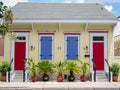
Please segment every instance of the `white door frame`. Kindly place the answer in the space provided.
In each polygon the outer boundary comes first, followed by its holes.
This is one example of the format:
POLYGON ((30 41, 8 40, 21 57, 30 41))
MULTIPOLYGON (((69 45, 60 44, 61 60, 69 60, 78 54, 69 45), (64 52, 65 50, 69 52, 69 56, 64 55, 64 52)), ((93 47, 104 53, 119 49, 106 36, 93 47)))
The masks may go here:
POLYGON ((106 58, 108 61, 108 42, 107 37, 108 33, 101 33, 97 32, 99 33, 90 33, 90 64, 92 67, 90 70, 93 71, 93 62, 92 63, 93 55, 93 42, 104 42, 104 71, 108 72, 106 71, 108 70, 107 63, 105 61, 106 58), (104 41, 93 41, 93 37, 95 36, 103 36, 104 37, 104 41))
POLYGON ((23 40, 18 40, 14 41, 16 40, 11 40, 11 59, 13 59, 12 68, 13 71, 14 69, 14 52, 15 50, 14 51, 15 46, 15 42, 26 42, 26 54, 25 58, 27 59, 28 57, 28 53, 29 47, 28 49, 29 45, 29 42, 28 44, 29 38, 29 33, 27 32, 15 32, 17 38, 18 37, 25 37, 27 39, 23 40))

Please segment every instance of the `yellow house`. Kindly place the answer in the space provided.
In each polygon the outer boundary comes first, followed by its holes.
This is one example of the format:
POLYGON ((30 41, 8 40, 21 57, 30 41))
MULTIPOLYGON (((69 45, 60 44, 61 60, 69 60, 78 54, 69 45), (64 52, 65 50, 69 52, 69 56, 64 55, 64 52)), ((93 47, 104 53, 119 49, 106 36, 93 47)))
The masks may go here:
MULTIPOLYGON (((105 74, 109 72, 108 67, 107 60, 110 64, 111 63, 113 59, 113 44, 112 40, 114 27, 117 23, 117 19, 101 5, 98 3, 33 3, 25 2, 23 3, 18 3, 12 8, 14 15, 16 18, 13 22, 11 29, 16 35, 17 36, 17 40, 13 40, 8 37, 8 35, 2 38, 0 38, 0 43, 4 44, 4 45, 0 47, 0 48, 4 50, 0 52, 0 58, 2 58, 6 60, 10 60, 13 59, 13 67, 12 65, 13 70, 23 70, 24 62, 25 57, 27 59, 32 57, 36 62, 40 60, 62 61, 67 60, 72 60, 76 58, 89 62, 92 67, 90 67, 91 74, 94 70, 93 67, 93 63, 95 63, 96 67, 97 73, 103 73, 105 74)), ((98 77, 97 80, 101 80, 98 77)))

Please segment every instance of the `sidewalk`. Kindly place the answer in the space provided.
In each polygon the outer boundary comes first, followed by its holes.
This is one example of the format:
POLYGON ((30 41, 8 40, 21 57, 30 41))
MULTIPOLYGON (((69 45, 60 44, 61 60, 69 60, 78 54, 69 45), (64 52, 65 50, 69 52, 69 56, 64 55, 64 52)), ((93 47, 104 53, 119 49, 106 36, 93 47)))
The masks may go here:
POLYGON ((4 82, 0 82, 0 90, 120 90, 120 82, 12 82, 8 83, 4 82))

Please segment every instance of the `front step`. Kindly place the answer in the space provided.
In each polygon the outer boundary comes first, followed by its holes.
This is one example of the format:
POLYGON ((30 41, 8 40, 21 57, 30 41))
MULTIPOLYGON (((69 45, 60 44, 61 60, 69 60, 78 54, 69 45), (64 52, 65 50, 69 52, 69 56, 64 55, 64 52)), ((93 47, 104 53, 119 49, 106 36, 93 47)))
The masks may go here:
POLYGON ((96 81, 99 82, 108 82, 109 81, 108 78, 107 74, 103 71, 97 71, 96 74, 96 81))
POLYGON ((11 82, 23 82, 23 70, 17 70, 13 71, 13 74, 11 82))

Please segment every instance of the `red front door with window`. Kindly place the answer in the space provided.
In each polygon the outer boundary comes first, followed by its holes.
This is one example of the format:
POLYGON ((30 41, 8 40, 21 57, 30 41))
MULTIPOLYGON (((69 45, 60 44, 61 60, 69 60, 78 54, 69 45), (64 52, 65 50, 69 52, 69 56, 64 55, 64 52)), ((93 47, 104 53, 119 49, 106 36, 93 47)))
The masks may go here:
POLYGON ((24 61, 26 54, 26 42, 15 42, 14 55, 14 69, 17 70, 23 70, 24 66, 24 61))
POLYGON ((93 42, 93 58, 96 66, 96 70, 104 70, 104 42, 93 42))

